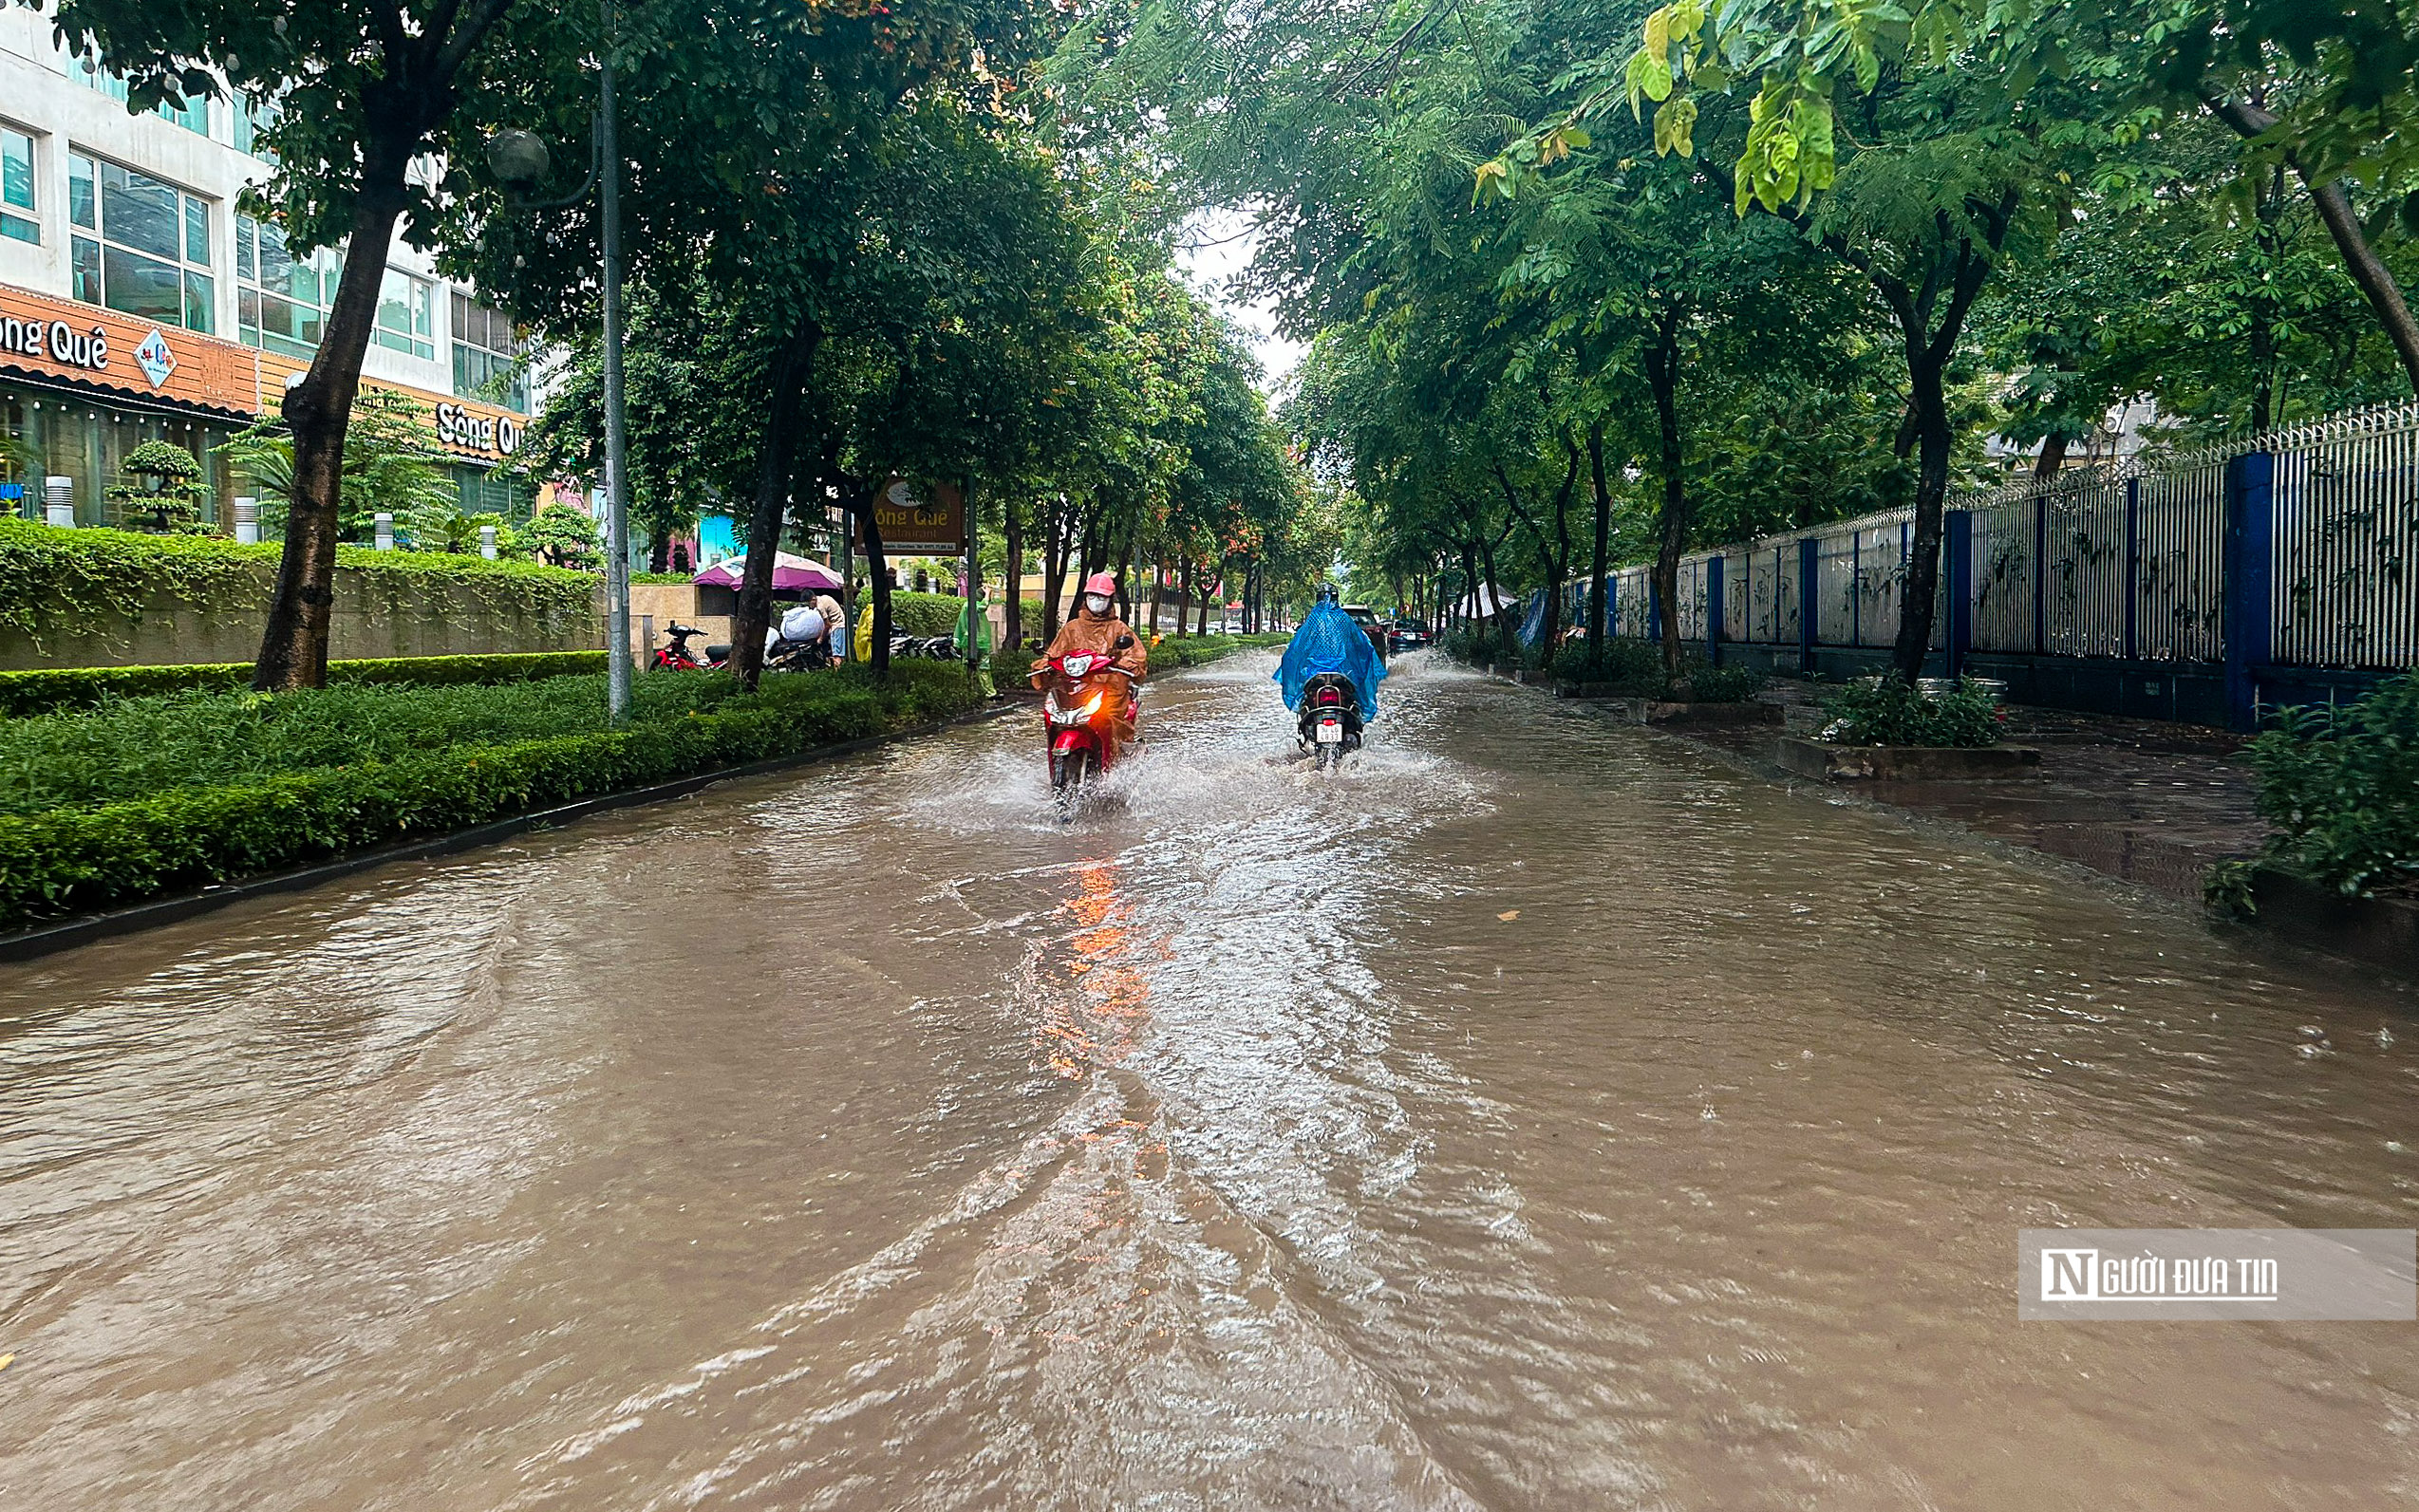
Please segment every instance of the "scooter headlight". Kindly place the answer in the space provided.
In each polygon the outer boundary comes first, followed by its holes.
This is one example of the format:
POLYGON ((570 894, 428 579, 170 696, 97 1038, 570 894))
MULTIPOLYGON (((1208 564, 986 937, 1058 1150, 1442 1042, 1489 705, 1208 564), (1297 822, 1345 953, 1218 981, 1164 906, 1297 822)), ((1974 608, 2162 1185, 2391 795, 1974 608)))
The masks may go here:
POLYGON ((1103 703, 1105 693, 1096 693, 1080 710, 1080 718, 1087 721, 1097 713, 1103 703))

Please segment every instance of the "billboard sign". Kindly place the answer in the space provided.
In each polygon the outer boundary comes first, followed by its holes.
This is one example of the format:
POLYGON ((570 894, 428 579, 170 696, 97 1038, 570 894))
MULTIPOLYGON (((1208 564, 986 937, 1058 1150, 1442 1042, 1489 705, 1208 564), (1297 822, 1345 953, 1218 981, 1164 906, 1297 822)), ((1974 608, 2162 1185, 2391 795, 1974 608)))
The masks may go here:
MULTIPOLYGON (((966 538, 965 499, 962 491, 948 484, 933 484, 927 491, 893 476, 875 495, 872 504, 886 555, 956 555, 964 552, 966 538)), ((864 544, 861 524, 857 533, 858 545, 864 544)))

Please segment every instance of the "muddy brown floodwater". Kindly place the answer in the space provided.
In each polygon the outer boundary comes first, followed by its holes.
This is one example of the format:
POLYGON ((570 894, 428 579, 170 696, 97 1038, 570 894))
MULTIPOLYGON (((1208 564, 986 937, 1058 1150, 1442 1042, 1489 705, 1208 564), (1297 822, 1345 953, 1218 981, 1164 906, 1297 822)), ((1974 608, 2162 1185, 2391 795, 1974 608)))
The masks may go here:
POLYGON ((232 911, 0 973, 0 1507, 33 1509, 1277 1508, 1703 1509, 2377 1508, 2419 1503, 2419 1353, 2411 1324, 2018 1324, 2014 1277, 2019 1225, 2410 1226, 2419 1208, 2419 1025, 2388 985, 2248 957, 2190 917, 1964 841, 1740 776, 1663 737, 1560 715, 1535 696, 1414 662, 1393 681, 1374 749, 1332 782, 1293 766, 1265 653, 1169 681, 1148 695, 1149 748, 1097 808, 1063 827, 1045 813, 1036 737, 1022 718, 232 911))

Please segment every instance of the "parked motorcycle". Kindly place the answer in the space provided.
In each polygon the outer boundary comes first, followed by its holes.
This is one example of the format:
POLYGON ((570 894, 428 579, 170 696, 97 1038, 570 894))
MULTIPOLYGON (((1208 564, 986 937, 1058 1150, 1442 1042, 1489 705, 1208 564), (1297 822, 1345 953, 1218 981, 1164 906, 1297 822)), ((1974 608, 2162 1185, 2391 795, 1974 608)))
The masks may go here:
POLYGON ((666 629, 670 644, 657 650, 649 665, 652 670, 685 671, 721 669, 725 663, 729 650, 728 645, 708 645, 703 660, 688 647, 689 637, 704 634, 700 628, 671 623, 666 629))
POLYGON ((798 606, 786 609, 776 625, 768 629, 763 665, 766 671, 813 671, 832 666, 833 657, 827 625, 823 615, 812 607, 798 606))
POLYGON ((1118 755, 1116 728, 1131 676, 1115 663, 1115 653, 1133 646, 1134 638, 1120 635, 1109 653, 1072 652, 1045 662, 1050 677, 1043 706, 1051 787, 1062 812, 1071 815, 1086 785, 1112 769, 1118 755))
POLYGON ((1314 755, 1319 771, 1340 769, 1347 754, 1361 748, 1363 723, 1358 692, 1350 680, 1336 673, 1322 673, 1311 678, 1303 688, 1298 710, 1298 740, 1314 755))

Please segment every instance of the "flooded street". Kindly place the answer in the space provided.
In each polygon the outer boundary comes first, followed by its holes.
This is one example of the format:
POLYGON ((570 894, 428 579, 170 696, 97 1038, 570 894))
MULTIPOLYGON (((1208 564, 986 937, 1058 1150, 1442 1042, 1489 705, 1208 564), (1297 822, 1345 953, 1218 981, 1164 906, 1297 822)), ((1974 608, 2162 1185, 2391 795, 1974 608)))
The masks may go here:
POLYGON ((1681 743, 1562 712, 1537 695, 1414 661, 1392 681, 1371 751, 1333 782, 1301 767, 1259 652, 1152 686, 1145 751, 1075 823, 1051 818, 1032 722, 1020 717, 206 917, 0 973, 0 1506, 31 1509, 1277 1508, 2373 1508, 2419 1503, 2419 1356, 2410 1324, 2018 1324, 2015 1263, 2020 1225, 2410 1227, 2419 1212, 2419 1023, 2391 987, 2243 954, 2191 917, 1941 832, 1736 775, 1681 743))

